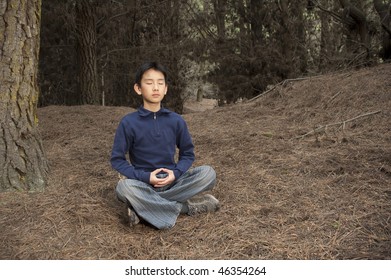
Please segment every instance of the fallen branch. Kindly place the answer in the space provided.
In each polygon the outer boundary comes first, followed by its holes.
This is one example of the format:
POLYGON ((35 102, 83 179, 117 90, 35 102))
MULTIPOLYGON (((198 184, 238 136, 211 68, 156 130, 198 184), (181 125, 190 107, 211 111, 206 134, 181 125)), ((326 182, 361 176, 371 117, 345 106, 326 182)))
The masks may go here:
POLYGON ((278 86, 280 85, 285 86, 286 83, 294 81, 298 81, 305 80, 318 77, 320 77, 323 75, 319 75, 317 76, 312 76, 300 78, 287 79, 275 85, 270 89, 248 100, 247 102, 251 102, 263 96, 272 91, 278 86))
POLYGON ((376 111, 363 114, 347 120, 340 122, 324 125, 317 128, 302 135, 295 137, 295 139, 303 138, 307 136, 318 132, 325 131, 328 127, 340 125, 344 125, 342 126, 345 127, 346 123, 353 121, 360 118, 372 115, 377 114, 381 112, 381 110, 376 111))
POLYGON ((275 86, 274 86, 270 89, 264 92, 263 92, 260 94, 248 100, 247 102, 251 102, 268 93, 269 92, 273 91, 277 86, 276 84, 275 86))
POLYGON ((329 99, 327 103, 329 103, 335 99, 342 91, 340 91, 337 93, 329 99))

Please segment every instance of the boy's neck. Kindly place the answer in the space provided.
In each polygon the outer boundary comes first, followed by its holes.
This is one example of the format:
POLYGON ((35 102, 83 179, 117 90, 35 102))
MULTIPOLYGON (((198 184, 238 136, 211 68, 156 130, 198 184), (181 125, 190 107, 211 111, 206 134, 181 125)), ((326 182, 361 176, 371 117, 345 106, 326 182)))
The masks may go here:
POLYGON ((143 107, 149 111, 154 112, 158 112, 161 108, 161 103, 150 103, 144 102, 144 103, 143 107))

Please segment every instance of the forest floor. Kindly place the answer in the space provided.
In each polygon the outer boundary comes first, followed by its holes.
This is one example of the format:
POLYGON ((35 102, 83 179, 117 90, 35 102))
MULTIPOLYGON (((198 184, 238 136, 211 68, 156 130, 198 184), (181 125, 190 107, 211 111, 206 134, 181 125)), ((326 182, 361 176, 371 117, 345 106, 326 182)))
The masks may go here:
POLYGON ((130 229, 125 222, 123 208, 116 198, 114 191, 117 181, 117 173, 110 168, 109 159, 115 130, 121 117, 135 109, 120 107, 78 106, 72 107, 50 106, 38 110, 44 146, 50 165, 49 185, 45 191, 32 193, 18 192, 0 193, 0 259, 300 259, 391 259, 391 64, 384 64, 375 67, 352 71, 335 73, 302 80, 287 81, 266 94, 252 101, 184 115, 194 140, 197 158, 195 166, 209 164, 217 170, 218 180, 213 193, 221 202, 220 212, 193 217, 181 215, 172 229, 160 231, 142 223, 130 229))

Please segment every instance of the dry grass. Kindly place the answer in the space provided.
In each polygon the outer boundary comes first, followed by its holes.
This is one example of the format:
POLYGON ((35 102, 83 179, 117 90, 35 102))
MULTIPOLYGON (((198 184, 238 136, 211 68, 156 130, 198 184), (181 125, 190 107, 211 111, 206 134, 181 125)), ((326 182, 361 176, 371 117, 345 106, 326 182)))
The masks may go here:
POLYGON ((196 146, 197 161, 195 165, 210 164, 217 170, 218 180, 214 193, 222 203, 222 208, 218 213, 194 217, 180 216, 175 227, 170 230, 158 231, 145 225, 139 225, 132 229, 125 225, 121 206, 114 197, 117 175, 108 164, 114 132, 120 118, 134 109, 93 106, 67 107, 52 106, 39 109, 43 140, 51 167, 48 189, 41 193, 0 193, 0 259, 302 259, 391 259, 391 64, 385 64, 376 67, 287 83, 253 102, 218 108, 204 112, 185 115, 196 146), (333 126, 300 139, 295 138, 318 127, 350 119, 378 109, 382 112, 349 122, 342 126, 333 126))

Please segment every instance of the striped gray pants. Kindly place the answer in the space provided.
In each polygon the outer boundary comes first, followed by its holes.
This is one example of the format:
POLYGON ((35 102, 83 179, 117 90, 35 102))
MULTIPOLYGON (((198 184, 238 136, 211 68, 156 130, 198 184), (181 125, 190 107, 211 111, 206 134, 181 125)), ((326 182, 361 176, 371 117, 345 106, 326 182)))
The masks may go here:
POLYGON ((182 209, 182 203, 194 196, 202 192, 210 190, 213 188, 216 182, 216 174, 213 168, 209 166, 198 166, 200 167, 191 168, 172 184, 161 188, 154 188, 153 186, 137 180, 131 179, 120 180, 117 185, 116 189, 116 193, 119 200, 132 206, 137 215, 152 225, 159 229, 164 229, 173 227, 182 209))

